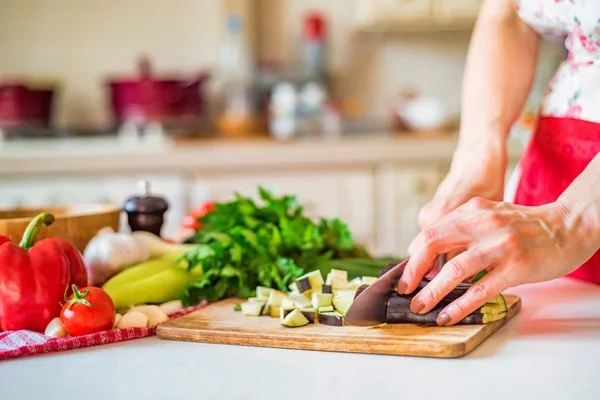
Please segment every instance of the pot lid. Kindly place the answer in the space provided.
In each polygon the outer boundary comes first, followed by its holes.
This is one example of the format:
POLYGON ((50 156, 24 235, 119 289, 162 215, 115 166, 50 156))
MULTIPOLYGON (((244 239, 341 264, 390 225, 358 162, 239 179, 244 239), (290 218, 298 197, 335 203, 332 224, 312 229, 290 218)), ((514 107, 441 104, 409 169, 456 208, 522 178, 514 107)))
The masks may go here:
POLYGON ((141 195, 131 197, 124 203, 124 211, 131 213, 133 212, 138 213, 164 213, 168 208, 168 203, 164 198, 151 195, 150 184, 149 180, 140 182, 141 195))

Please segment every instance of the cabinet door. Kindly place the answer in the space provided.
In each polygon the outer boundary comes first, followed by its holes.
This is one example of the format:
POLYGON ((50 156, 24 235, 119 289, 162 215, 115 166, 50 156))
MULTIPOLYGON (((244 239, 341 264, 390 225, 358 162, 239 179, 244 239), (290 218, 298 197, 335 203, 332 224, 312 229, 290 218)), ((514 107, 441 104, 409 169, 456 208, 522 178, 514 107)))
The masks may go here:
POLYGON ((372 249, 374 245, 373 191, 372 174, 368 169, 364 171, 324 172, 292 172, 206 176, 199 177, 195 180, 191 189, 190 205, 194 206, 206 201, 227 201, 232 199, 235 192, 257 199, 258 185, 262 186, 278 195, 288 194, 297 196, 299 202, 304 208, 307 215, 313 218, 339 218, 344 222, 348 224, 355 240, 372 249))
POLYGON ((422 20, 431 17, 432 9, 432 4, 431 0, 373 0, 371 7, 373 15, 373 19, 377 21, 395 21, 418 20, 422 20))
POLYGON ((438 186, 445 174, 445 170, 432 167, 417 168, 408 166, 404 168, 391 166, 381 169, 376 173, 375 186, 377 218, 377 251, 378 255, 407 256, 407 247, 420 231, 418 223, 418 214, 420 210, 433 196, 438 186))
POLYGON ((447 19, 469 19, 474 20, 477 16, 483 0, 434 0, 433 10, 436 17, 447 19))

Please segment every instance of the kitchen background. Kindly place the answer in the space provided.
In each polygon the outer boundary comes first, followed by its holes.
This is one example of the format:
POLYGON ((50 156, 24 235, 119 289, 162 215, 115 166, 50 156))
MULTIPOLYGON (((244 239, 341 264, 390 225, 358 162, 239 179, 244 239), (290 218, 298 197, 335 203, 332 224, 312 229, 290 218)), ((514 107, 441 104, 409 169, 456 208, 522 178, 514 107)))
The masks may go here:
MULTIPOLYGON (((0 207, 13 207, 110 202, 120 204, 137 192, 140 180, 151 181, 153 192, 167 198, 170 206, 163 234, 176 240, 185 237, 184 216, 204 201, 229 199, 235 191, 254 195, 258 183, 281 192, 295 193, 313 215, 339 216, 349 223, 356 237, 378 253, 402 253, 417 230, 416 212, 432 195, 447 170, 456 141, 462 75, 471 30, 482 0, 157 0, 153 1, 1 0, 0 5, 0 207), (52 107, 44 90, 52 89, 52 107)), ((540 98, 555 69, 564 56, 564 50, 544 42, 539 60, 538 76, 523 117, 513 132, 510 166, 516 165, 540 98)))

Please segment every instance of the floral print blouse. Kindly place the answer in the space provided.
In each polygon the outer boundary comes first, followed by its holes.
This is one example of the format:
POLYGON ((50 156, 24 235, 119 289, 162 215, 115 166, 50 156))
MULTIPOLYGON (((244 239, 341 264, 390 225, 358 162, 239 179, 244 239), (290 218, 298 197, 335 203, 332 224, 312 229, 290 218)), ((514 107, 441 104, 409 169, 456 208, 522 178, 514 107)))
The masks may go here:
POLYGON ((541 105, 540 112, 542 116, 565 117, 577 118, 600 123, 600 0, 514 0, 520 17, 543 37, 551 41, 565 46, 568 51, 568 57, 561 65, 552 79, 548 87, 541 105))

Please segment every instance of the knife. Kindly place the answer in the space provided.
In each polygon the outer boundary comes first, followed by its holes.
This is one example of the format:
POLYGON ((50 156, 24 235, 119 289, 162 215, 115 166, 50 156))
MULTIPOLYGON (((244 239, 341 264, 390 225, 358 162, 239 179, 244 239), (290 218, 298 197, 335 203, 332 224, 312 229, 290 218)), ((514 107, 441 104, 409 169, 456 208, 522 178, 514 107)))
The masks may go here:
MULTIPOLYGON (((402 275, 404 269, 408 262, 408 258, 385 273, 363 291, 354 299, 343 320, 350 325, 361 326, 373 326, 385 323, 386 318, 387 304, 391 292, 395 291, 397 282, 402 275)), ((438 259, 437 266, 438 272, 444 266, 446 259, 446 255, 442 254, 438 259)), ((425 279, 430 280, 434 278, 429 274, 425 279)))

